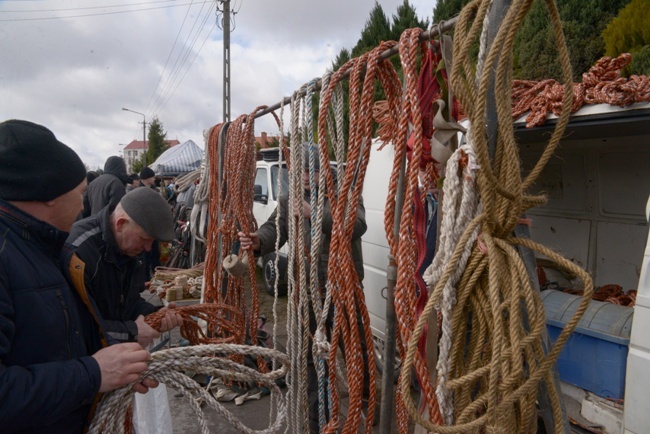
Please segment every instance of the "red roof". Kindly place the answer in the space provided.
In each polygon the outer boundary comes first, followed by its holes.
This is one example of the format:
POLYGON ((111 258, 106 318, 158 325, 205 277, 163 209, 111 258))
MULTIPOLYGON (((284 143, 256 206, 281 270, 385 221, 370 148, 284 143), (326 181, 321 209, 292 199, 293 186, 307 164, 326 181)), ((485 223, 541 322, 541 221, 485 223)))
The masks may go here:
MULTIPOLYGON (((148 149, 148 142, 139 141, 137 140, 132 140, 124 149, 130 150, 137 149, 148 149)), ((173 140, 166 140, 165 143, 168 149, 179 144, 181 142, 175 139, 173 140)))

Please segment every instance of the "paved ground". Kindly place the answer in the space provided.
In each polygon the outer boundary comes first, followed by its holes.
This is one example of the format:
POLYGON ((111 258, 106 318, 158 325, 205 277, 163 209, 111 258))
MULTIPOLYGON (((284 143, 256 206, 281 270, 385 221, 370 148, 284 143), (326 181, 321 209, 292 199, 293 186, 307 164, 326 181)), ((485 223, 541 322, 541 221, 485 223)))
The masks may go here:
MULTIPOLYGON (((269 424, 269 417, 270 397, 266 396, 258 400, 247 401, 239 407, 233 402, 222 403, 224 408, 232 413, 234 417, 242 421, 251 429, 260 430, 267 428, 269 424)), ((168 389, 168 397, 174 434, 197 434, 202 432, 196 415, 185 398, 179 395, 173 389, 168 389)), ((213 409, 203 406, 210 432, 225 434, 235 434, 241 432, 230 424, 213 409)), ((287 300, 284 296, 278 300, 277 309, 277 348, 281 349, 285 348, 287 338, 286 327, 286 316, 287 300)), ((264 291, 263 285, 259 284, 258 289, 260 304, 260 314, 267 316, 266 330, 272 335, 274 321, 273 312, 274 298, 264 291)), ((161 302, 146 292, 142 295, 155 305, 161 302)), ((170 335, 172 344, 177 343, 180 336, 177 330, 170 335)), ((379 432, 378 427, 372 432, 379 432)), ((286 393, 286 388, 282 390, 286 393)))

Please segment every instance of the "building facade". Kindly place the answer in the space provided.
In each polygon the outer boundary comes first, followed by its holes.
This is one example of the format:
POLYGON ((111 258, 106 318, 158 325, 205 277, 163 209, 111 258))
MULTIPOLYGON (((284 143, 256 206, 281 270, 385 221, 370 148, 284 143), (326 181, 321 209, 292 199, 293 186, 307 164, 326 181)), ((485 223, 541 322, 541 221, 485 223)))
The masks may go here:
MULTIPOLYGON (((133 166, 136 162, 140 161, 143 155, 147 152, 148 148, 148 141, 133 140, 125 147, 123 153, 123 157, 126 163, 127 173, 133 173, 133 166)), ((175 139, 173 140, 166 140, 167 149, 177 145, 181 142, 175 139)))

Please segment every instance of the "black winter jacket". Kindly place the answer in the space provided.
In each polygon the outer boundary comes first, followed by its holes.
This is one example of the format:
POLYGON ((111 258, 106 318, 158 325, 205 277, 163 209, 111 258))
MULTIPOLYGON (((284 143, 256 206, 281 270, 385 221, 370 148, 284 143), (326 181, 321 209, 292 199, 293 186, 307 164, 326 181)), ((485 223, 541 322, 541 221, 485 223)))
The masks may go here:
POLYGON ((62 250, 67 234, 42 221, 38 220, 0 199, 0 430, 4 433, 81 433, 87 420, 91 405, 101 385, 101 373, 98 363, 90 356, 103 347, 99 315, 81 287, 77 293, 70 282, 81 279, 84 264, 70 252, 62 250))
POLYGON ((104 168, 104 173, 90 183, 87 190, 84 201, 84 217, 92 216, 96 214, 108 205, 117 204, 126 193, 126 184, 128 180, 128 176, 125 163, 123 159, 116 156, 112 156, 107 159, 104 168))
POLYGON ((120 253, 109 224, 109 217, 115 208, 115 204, 102 209, 97 215, 75 222, 67 241, 86 265, 85 272, 85 285, 97 305, 104 320, 107 334, 118 341, 122 342, 137 341, 137 327, 135 321, 139 315, 147 315, 159 309, 146 301, 139 295, 144 289, 145 271, 141 255, 134 257, 129 257, 120 253))
MULTIPOLYGON (((260 242, 260 255, 263 256, 274 251, 277 236, 279 236, 279 246, 281 247, 288 241, 288 224, 287 220, 289 195, 282 195, 278 200, 278 205, 266 222, 257 231, 260 242), (275 221, 279 209, 280 214, 279 225, 279 234, 277 233, 275 221)), ((321 286, 326 282, 327 270, 329 259, 329 251, 333 222, 328 199, 325 198, 322 222, 322 232, 323 238, 318 259, 318 275, 321 286)), ((354 265, 360 281, 364 279, 363 259, 361 243, 361 236, 367 231, 367 225, 365 219, 365 208, 360 201, 357 211, 357 216, 354 226, 351 242, 351 251, 354 265)), ((309 219, 305 219, 304 234, 306 248, 309 252, 311 239, 311 223, 309 219)), ((306 192, 304 200, 309 201, 309 196, 306 192)))

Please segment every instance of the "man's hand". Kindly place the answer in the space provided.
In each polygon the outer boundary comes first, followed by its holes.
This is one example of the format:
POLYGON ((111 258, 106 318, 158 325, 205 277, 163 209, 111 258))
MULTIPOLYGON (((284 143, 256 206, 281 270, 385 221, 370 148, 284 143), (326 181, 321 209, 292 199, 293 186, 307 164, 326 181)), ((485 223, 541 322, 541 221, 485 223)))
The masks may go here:
MULTIPOLYGON (((309 202, 304 200, 302 210, 302 214, 305 219, 310 219, 311 217, 311 207, 309 202)), ((295 210, 294 208, 294 217, 298 217, 300 213, 300 209, 296 208, 295 210)))
MULTIPOLYGON (((97 362, 100 368, 101 374, 101 384, 99 392, 107 392, 135 382, 139 380, 142 373, 146 370, 148 366, 147 362, 151 356, 149 352, 145 350, 137 343, 123 343, 107 347, 100 350, 92 356, 97 362)), ((148 379, 148 382, 143 381, 134 386, 134 390, 144 394, 156 381, 148 379)))
POLYGON ((238 234, 242 250, 246 250, 250 249, 254 250, 259 250, 261 246, 258 234, 254 232, 248 235, 240 231, 238 234))
POLYGON ((155 388, 159 385, 158 381, 155 380, 151 378, 144 378, 141 382, 133 384, 132 389, 136 392, 143 394, 147 393, 150 388, 155 388))
POLYGON ((178 326, 182 325, 183 321, 183 317, 179 314, 175 312, 176 303, 170 302, 166 308, 161 309, 161 311, 165 312, 165 315, 161 322, 160 332, 165 332, 170 330, 178 326))
POLYGON ((160 337, 160 333, 147 324, 144 320, 144 316, 140 315, 135 321, 136 325, 138 329, 138 343, 144 348, 148 347, 154 339, 160 337))

